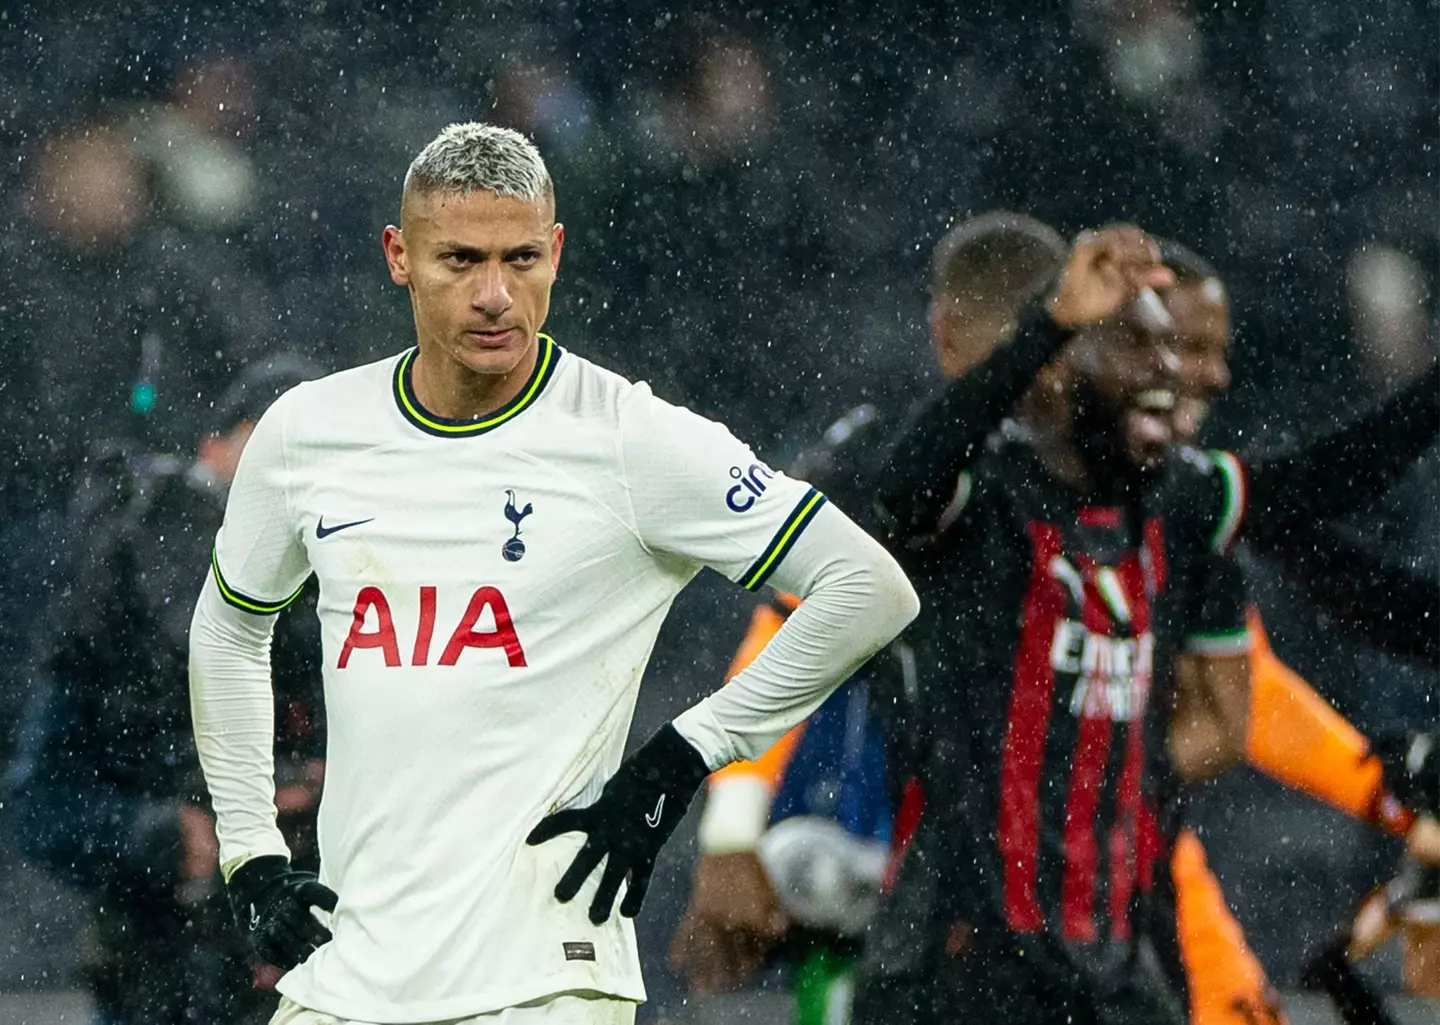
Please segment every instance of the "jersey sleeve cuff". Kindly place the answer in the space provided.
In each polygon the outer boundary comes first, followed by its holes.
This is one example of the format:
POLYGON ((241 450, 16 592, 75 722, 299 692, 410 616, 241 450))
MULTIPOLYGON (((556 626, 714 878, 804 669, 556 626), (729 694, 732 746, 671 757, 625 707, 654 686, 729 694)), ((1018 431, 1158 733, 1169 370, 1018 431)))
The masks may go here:
POLYGON ((234 872, 247 863, 260 857, 273 856, 283 857, 286 861, 290 861, 291 853, 287 845, 277 836, 273 843, 266 843, 262 849, 223 858, 220 865, 222 879, 228 884, 234 872))
POLYGON ((1244 654, 1250 650, 1250 639, 1248 629, 1240 626, 1232 630, 1197 633, 1193 633, 1186 638, 1184 649, 1189 653, 1207 656, 1220 656, 1244 654))
POLYGON ((672 721, 678 733, 699 752, 709 768, 713 772, 737 760, 737 756, 732 738, 716 718, 707 701, 703 700, 684 711, 672 721))
POLYGON ((1223 486, 1223 506, 1217 527, 1211 541, 1212 551, 1226 553, 1233 545, 1245 515, 1248 496, 1244 469, 1240 461, 1232 454, 1223 450, 1210 453, 1219 471, 1223 486))
POLYGON ((748 590, 756 590, 764 585, 818 512, 827 502, 826 496, 811 486, 791 510, 762 553, 740 576, 739 581, 748 590))
POLYGON ((303 590, 303 583, 288 597, 277 602, 251 597, 236 589, 227 582, 220 567, 217 551, 212 550, 212 571, 221 597, 227 604, 250 614, 264 616, 277 614, 294 601, 303 590))

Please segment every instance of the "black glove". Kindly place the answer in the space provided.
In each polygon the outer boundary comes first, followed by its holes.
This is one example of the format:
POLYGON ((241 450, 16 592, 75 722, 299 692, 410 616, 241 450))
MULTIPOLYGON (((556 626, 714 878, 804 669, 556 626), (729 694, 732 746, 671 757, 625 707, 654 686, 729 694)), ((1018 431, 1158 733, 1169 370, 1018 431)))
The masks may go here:
POLYGON ((316 874, 292 869, 288 860, 281 856, 260 856, 244 863, 231 874, 227 888, 232 910, 254 953, 263 960, 287 971, 300 963, 331 938, 331 933, 310 912, 311 905, 333 912, 338 899, 334 891, 320 883, 316 874))
POLYGON ((621 915, 633 918, 640 910, 658 854, 683 817, 691 800, 710 772, 702 756, 668 723, 620 766, 595 803, 587 808, 562 810, 545 817, 531 832, 525 842, 534 846, 571 831, 585 832, 589 837, 555 888, 555 898, 568 903, 603 859, 607 863, 588 913, 591 922, 598 925, 608 919, 622 880, 629 876, 627 893, 619 908, 621 915))

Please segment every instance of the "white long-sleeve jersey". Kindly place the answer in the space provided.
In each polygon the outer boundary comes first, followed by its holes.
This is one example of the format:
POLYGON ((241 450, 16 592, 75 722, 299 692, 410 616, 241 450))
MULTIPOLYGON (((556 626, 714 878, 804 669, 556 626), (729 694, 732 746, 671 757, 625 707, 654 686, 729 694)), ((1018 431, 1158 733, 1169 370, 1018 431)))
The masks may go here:
POLYGON ((705 565, 752 589, 771 582, 807 600, 752 668, 679 717, 676 726, 713 767, 760 753, 914 617, 918 600, 894 561, 811 487, 768 468, 723 427, 664 401, 540 337, 536 371, 515 401, 480 422, 449 422, 422 409, 409 382, 415 352, 298 386, 264 415, 244 453, 191 630, 191 692, 197 745, 216 811, 223 870, 259 855, 288 853, 274 821, 269 643, 274 617, 312 573, 318 578, 328 739, 326 783, 318 817, 322 881, 339 894, 331 941, 281 981, 280 991, 306 1007, 343 1018, 392 1023, 451 1020, 575 989, 644 999, 632 924, 617 916, 596 927, 585 916, 597 872, 576 900, 560 905, 552 890, 584 838, 578 833, 529 848, 523 838, 546 813, 592 802, 621 759, 639 685, 657 633, 675 595, 705 565))

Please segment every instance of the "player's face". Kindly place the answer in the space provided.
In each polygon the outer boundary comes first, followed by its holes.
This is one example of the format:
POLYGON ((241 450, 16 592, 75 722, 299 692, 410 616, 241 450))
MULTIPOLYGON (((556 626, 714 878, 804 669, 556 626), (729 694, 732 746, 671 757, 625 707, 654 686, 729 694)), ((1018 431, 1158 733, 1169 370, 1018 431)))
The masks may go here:
POLYGON ((1174 416, 1175 434, 1180 441, 1191 442, 1197 437, 1213 401, 1228 388, 1231 378, 1228 364, 1230 329, 1228 297, 1222 284, 1213 278, 1200 281, 1186 281, 1164 291, 1162 297, 1174 322, 1171 348, 1179 363, 1178 373, 1179 387, 1174 416))
POLYGON ((1177 399, 1179 362, 1170 347, 1170 339, 1152 332, 1125 316, 1085 329, 1068 348, 1064 358, 1071 377, 1072 433, 1077 445, 1091 457, 1092 464, 1113 465, 1119 460, 1140 471, 1153 471, 1162 466, 1167 446, 1177 438, 1173 415, 1177 399))
POLYGON ((421 351, 440 350, 475 373, 502 376, 523 368, 536 350, 536 334, 544 324, 563 245, 563 226, 554 222, 553 205, 505 197, 482 191, 466 195, 439 193, 407 196, 402 210, 403 228, 386 227, 384 243, 392 280, 409 288, 421 351))

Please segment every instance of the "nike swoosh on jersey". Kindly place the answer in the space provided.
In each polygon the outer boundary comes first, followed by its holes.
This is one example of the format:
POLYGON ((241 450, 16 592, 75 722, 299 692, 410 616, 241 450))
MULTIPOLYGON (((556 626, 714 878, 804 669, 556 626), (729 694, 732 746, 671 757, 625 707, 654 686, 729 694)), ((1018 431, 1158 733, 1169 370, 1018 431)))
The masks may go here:
POLYGON ((372 522, 374 517, 326 527, 323 523, 323 516, 317 520, 315 531, 317 539, 323 539, 336 532, 367 523, 372 522))
POLYGON ((647 826, 654 828, 658 826, 662 817, 665 795, 661 794, 654 809, 653 813, 647 813, 645 819, 647 826))

